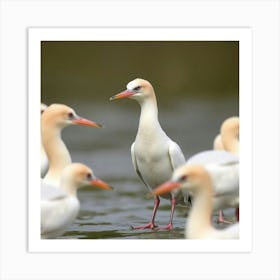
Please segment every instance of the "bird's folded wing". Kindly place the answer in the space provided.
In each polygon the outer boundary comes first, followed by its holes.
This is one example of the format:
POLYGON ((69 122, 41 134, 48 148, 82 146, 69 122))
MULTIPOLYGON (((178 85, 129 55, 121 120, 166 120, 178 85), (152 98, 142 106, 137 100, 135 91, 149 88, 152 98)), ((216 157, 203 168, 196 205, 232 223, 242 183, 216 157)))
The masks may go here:
POLYGON ((187 163, 194 164, 212 164, 212 163, 224 165, 230 164, 234 164, 239 163, 239 158, 236 156, 230 153, 223 151, 218 151, 211 150, 207 151, 204 151, 197 154, 196 154, 187 160, 187 163))
POLYGON ((135 155, 134 146, 135 143, 133 143, 131 147, 131 155, 134 169, 137 174, 140 178, 143 183, 145 184, 148 189, 150 189, 149 185, 146 183, 141 173, 138 168, 137 164, 137 160, 135 155))
POLYGON ((67 197, 67 193, 63 190, 57 187, 52 186, 42 182, 41 180, 41 200, 55 200, 62 199, 66 197, 67 197))
POLYGON ((174 170, 181 165, 185 163, 185 158, 183 152, 182 153, 181 149, 177 143, 173 141, 170 141, 169 148, 168 153, 169 151, 169 156, 170 160, 173 170, 174 170))

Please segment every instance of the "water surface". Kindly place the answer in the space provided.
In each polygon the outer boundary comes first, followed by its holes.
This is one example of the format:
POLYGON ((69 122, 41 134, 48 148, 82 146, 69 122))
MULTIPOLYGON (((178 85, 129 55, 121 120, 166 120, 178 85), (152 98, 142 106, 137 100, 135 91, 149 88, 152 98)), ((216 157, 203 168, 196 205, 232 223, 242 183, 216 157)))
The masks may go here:
MULTIPOLYGON (((93 168, 95 175, 106 181, 114 187, 114 191, 106 191, 89 187, 80 189, 78 195, 81 202, 81 210, 75 222, 61 238, 68 239, 74 238, 83 239, 173 239, 184 238, 184 231, 188 210, 183 207, 177 206, 174 217, 174 229, 170 231, 142 230, 132 230, 130 226, 145 224, 150 219, 153 207, 153 198, 147 198, 147 190, 143 183, 139 180, 133 169, 130 153, 130 147, 135 138, 138 126, 140 107, 134 100, 124 100, 109 102, 82 102, 75 100, 72 105, 80 115, 99 122, 103 124, 105 128, 97 129, 76 126, 67 128, 63 131, 63 138, 71 153, 73 162, 82 162, 93 168)), ((183 98, 159 104, 159 118, 162 126, 168 135, 179 144, 186 158, 200 151, 212 148, 213 139, 219 131, 220 124, 227 117, 238 114, 238 102, 234 96, 227 96, 223 98, 210 99, 200 98, 183 98)), ((160 226, 166 225, 169 219, 170 205, 168 200, 162 199, 156 218, 156 223, 160 226)), ((231 219, 234 211, 230 210, 225 212, 231 219)), ((216 226, 217 215, 212 219, 216 226)))

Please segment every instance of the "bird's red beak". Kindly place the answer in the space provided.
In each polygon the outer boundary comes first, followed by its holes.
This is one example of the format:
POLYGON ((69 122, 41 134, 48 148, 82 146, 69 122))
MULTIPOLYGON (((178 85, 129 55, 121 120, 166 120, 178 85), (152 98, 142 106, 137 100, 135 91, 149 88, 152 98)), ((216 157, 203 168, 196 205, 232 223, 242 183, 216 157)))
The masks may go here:
POLYGON ((178 182, 172 181, 168 181, 159 186, 155 189, 154 189, 152 193, 155 195, 160 195, 171 192, 174 189, 178 188, 180 185, 180 183, 178 182))
POLYGON ((103 189, 109 190, 113 190, 113 187, 112 187, 105 182, 97 178, 95 179, 93 179, 90 183, 91 185, 96 186, 103 189))
POLYGON ((74 118, 72 121, 72 123, 78 125, 89 126, 97 128, 101 128, 103 126, 100 124, 95 122, 81 117, 76 117, 78 118, 74 118))
POLYGON ((135 94, 135 92, 127 90, 124 91, 111 97, 110 100, 111 101, 117 99, 126 98, 131 96, 135 94))

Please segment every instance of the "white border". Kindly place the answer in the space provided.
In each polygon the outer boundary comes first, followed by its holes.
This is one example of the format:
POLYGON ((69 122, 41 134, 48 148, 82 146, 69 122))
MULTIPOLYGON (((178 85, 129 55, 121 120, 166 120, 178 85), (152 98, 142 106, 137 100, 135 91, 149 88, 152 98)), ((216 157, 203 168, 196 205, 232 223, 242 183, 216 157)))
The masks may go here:
POLYGON ((29 252, 36 252, 250 252, 252 242, 251 213, 252 160, 251 146, 252 140, 252 109, 251 72, 252 68, 251 61, 252 54, 251 41, 251 30, 247 28, 29 28, 28 32, 29 42, 29 125, 29 179, 29 252), (40 234, 39 199, 39 177, 34 175, 39 173, 40 129, 38 116, 40 100, 39 101, 41 59, 40 55, 41 41, 103 41, 140 41, 144 40, 163 41, 239 41, 240 85, 240 99, 241 135, 240 197, 241 218, 240 225, 240 240, 199 241, 193 240, 111 240, 106 239, 100 240, 40 240, 40 234))
POLYGON ((211 279, 215 280, 234 279, 280 280, 279 264, 280 260, 279 228, 280 214, 279 171, 279 119, 280 115, 279 82, 280 17, 278 0, 228 0, 144 1, 105 1, 61 1, 43 0, 39 1, 19 0, 0 0, 0 7, 0 69, 1 73, 0 92, 0 142, 1 146, 0 159, 1 166, 0 203, 0 279, 10 280, 21 279, 31 280, 62 279, 72 280, 81 279, 118 279, 122 280, 141 279, 165 280, 174 279, 211 279), (154 25, 161 26, 185 26, 250 27, 253 32, 253 143, 253 236, 252 249, 250 253, 220 254, 189 253, 175 254, 116 254, 31 254, 27 252, 27 196, 27 144, 26 140, 27 126, 27 43, 26 28, 33 26, 69 27, 106 26, 133 26, 137 25, 150 26, 154 25), (17 169, 13 169, 15 160, 17 169))

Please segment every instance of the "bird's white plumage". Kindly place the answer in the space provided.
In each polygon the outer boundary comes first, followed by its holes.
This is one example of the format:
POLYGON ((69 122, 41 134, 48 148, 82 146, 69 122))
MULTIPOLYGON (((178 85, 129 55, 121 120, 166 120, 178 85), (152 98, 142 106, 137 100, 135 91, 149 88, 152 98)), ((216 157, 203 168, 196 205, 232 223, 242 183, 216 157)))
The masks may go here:
POLYGON ((239 163, 239 158, 236 156, 230 153, 223 151, 218 151, 211 150, 207 151, 204 151, 196 154, 191 157, 187 160, 187 163, 192 164, 213 164, 224 165, 234 163, 239 163))
POLYGON ((83 186, 90 185, 94 185, 103 188, 112 189, 106 183, 96 178, 90 168, 80 163, 72 163, 63 169, 59 187, 47 184, 41 179, 41 238, 55 238, 63 234, 74 221, 80 209, 80 204, 77 195, 77 189, 83 186))
POLYGON ((202 164, 185 164, 177 168, 172 177, 172 179, 164 183, 154 190, 154 194, 158 195, 177 189, 184 189, 190 192, 193 197, 191 209, 186 221, 185 234, 186 238, 193 239, 233 239, 238 238, 238 226, 231 227, 224 230, 218 230, 213 227, 211 223, 211 219, 213 208, 213 194, 215 190, 211 174, 202 164))
POLYGON ((169 151, 168 149, 169 156, 173 170, 174 170, 178 167, 184 163, 185 163, 185 158, 181 149, 177 143, 173 141, 172 140, 169 144, 169 151))
POLYGON ((234 225, 222 230, 219 230, 213 227, 211 223, 211 219, 212 211, 216 209, 220 209, 231 201, 236 196, 224 186, 226 193, 222 193, 217 194, 216 189, 217 184, 221 184, 221 180, 225 180, 222 183, 228 187, 227 182, 225 178, 227 174, 233 172, 229 169, 220 170, 217 164, 214 169, 207 169, 207 165, 204 165, 196 163, 187 163, 179 168, 173 173, 172 181, 167 182, 158 188, 155 192, 160 194, 163 190, 168 191, 173 183, 176 188, 183 188, 190 192, 193 196, 193 200, 192 207, 186 222, 185 234, 187 238, 194 239, 234 239, 239 238, 239 225, 234 225), (227 199, 232 199, 228 201, 227 199))
POLYGON ((131 147, 131 154, 133 166, 135 171, 141 180, 146 186, 149 190, 149 187, 148 183, 146 183, 141 174, 138 167, 136 157, 134 148, 135 144, 134 142, 131 147))
POLYGON ((56 201, 41 201, 41 219, 44 220, 44 223, 41 223, 41 239, 49 239, 56 238, 64 234, 67 229, 72 225, 79 211, 79 201, 72 197, 68 197, 60 201, 54 200, 56 201))
POLYGON ((67 229, 74 221, 79 211, 80 206, 78 199, 75 197, 66 197, 57 199, 49 200, 41 200, 41 218, 44 222, 41 225, 41 236, 43 239, 50 238, 55 238, 63 234, 67 229))
MULTIPOLYGON (((207 230, 204 231, 199 234, 198 234, 193 237, 187 233, 186 234, 186 238, 191 239, 210 239, 208 240, 217 239, 238 239, 239 237, 239 223, 237 223, 223 229, 219 229, 219 230, 212 227, 207 230)), ((187 223, 186 228, 188 225, 187 223)))
POLYGON ((41 163, 41 178, 43 178, 46 174, 49 166, 48 159, 48 158, 44 149, 42 145, 41 147, 41 153, 40 157, 41 163))
POLYGON ((174 169, 185 162, 184 157, 178 145, 169 139, 161 139, 158 141, 154 137, 154 142, 144 148, 141 139, 137 142, 133 142, 131 149, 132 155, 132 159, 135 170, 143 181, 149 188, 151 190, 157 186, 165 180, 170 178, 174 169), (159 145, 157 142, 161 142, 159 145))
POLYGON ((138 79, 134 80, 128 83, 126 87, 127 87, 127 90, 133 90, 134 88, 138 86, 138 84, 137 80, 138 79))
POLYGON ((143 181, 149 188, 151 190, 167 179, 170 178, 174 169, 185 162, 184 156, 178 144, 171 140, 166 134, 161 127, 158 120, 158 112, 156 98, 152 86, 146 81, 140 79, 136 79, 127 84, 127 89, 131 90, 138 86, 142 87, 135 98, 135 95, 131 97, 137 100, 141 107, 141 111, 138 130, 135 140, 131 147, 131 153, 134 169, 143 181))
MULTIPOLYGON (((131 155, 134 169, 140 178, 150 191, 171 177, 174 169, 185 162, 184 156, 178 144, 171 140, 162 129, 158 120, 158 111, 156 98, 153 87, 148 81, 141 79, 135 79, 127 84, 127 90, 111 98, 111 100, 128 97, 137 101, 141 107, 141 112, 137 134, 134 142, 131 147, 131 155)), ((154 222, 155 214, 157 210, 159 201, 157 196, 155 203, 151 222, 148 226, 149 228, 154 227, 154 222)), ((172 198, 171 203, 172 206, 171 211, 172 215, 168 226, 171 228, 175 202, 172 198)), ((176 202, 184 202, 184 199, 181 192, 176 195, 176 202)), ((167 194, 163 197, 173 198, 173 194, 167 194)))
POLYGON ((67 195, 67 193, 63 190, 60 188, 56 188, 58 187, 48 184, 46 184, 41 178, 41 200, 54 200, 62 198, 65 198, 67 195))
POLYGON ((48 238, 55 238, 63 234, 66 230, 74 221, 79 211, 79 201, 76 196, 72 196, 68 195, 65 191, 54 186, 49 185, 42 183, 41 186, 41 236, 43 239, 48 238))
POLYGON ((239 158, 233 154, 223 151, 217 151, 212 150, 208 151, 201 152, 195 155, 188 159, 186 164, 200 164, 204 166, 209 173, 211 177, 213 184, 214 188, 213 205, 214 210, 218 210, 219 208, 223 208, 238 207, 239 203, 239 158))

